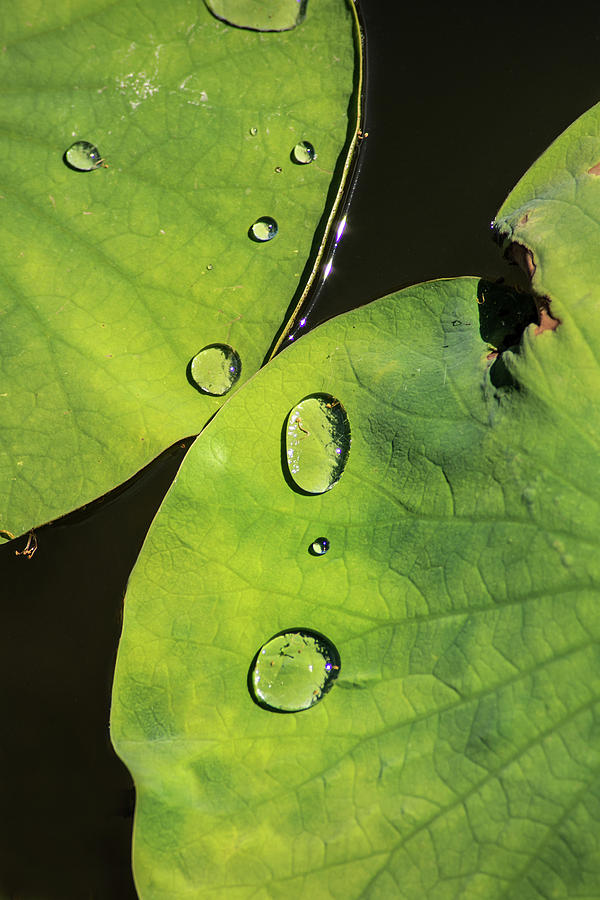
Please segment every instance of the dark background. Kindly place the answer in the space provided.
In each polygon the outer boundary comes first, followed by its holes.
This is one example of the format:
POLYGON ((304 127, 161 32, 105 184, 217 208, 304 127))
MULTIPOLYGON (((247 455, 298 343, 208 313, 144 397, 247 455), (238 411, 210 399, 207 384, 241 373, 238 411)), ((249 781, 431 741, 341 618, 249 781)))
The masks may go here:
MULTIPOLYGON (((363 0, 361 7, 367 39, 367 107, 361 169, 348 214, 348 227, 335 255, 334 267, 312 314, 313 324, 407 285, 436 277, 468 274, 515 280, 517 274, 504 263, 490 237, 489 224, 505 197, 530 164, 565 127, 600 98, 600 14, 591 3, 552 7, 546 4, 422 4, 417 10, 395 0, 363 0)), ((4 600, 2 786, 3 835, 0 868, 0 897, 22 900, 135 899, 130 867, 130 847, 134 794, 129 775, 112 750, 108 733, 110 692, 126 582, 152 518, 190 442, 172 448, 120 490, 38 532, 40 547, 31 560, 13 553, 25 540, 0 547, 0 580, 4 600)))

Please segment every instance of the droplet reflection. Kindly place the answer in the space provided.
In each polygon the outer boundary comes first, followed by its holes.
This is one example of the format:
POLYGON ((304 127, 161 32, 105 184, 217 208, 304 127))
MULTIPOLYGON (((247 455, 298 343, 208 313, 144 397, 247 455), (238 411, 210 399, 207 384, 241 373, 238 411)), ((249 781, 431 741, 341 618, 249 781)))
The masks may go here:
POLYGON ((77 141, 68 148, 64 155, 64 159, 69 168, 78 171, 87 172, 95 169, 102 165, 103 160, 97 147, 88 141, 77 141))
POLYGON ((337 648, 327 637, 309 628, 294 628, 275 635, 261 647, 250 666, 248 681, 251 694, 257 704, 271 711, 288 713, 297 712, 311 708, 330 690, 339 674, 341 663, 337 648))
POLYGON ((341 478, 349 456, 351 440, 350 424, 345 410, 339 400, 328 394, 316 394, 304 398, 290 412, 286 421, 286 461, 289 477, 301 491, 312 494, 324 493, 332 488, 341 478))
POLYGON ((190 364, 190 374, 197 387, 204 393, 214 396, 221 396, 227 393, 238 380, 241 372, 241 361, 239 356, 233 348, 225 344, 213 344, 205 347, 195 355, 190 364))
POLYGON ((260 242, 264 242, 272 240, 278 234, 278 225, 275 219, 267 215, 256 220, 250 228, 249 233, 253 240, 260 242))
POLYGON ((302 140, 296 144, 292 151, 292 160, 298 164, 303 165, 309 164, 316 159, 316 154, 314 146, 310 142, 302 140))
POLYGON ((321 556, 327 553, 330 547, 330 541, 325 537, 320 537, 315 539, 310 546, 309 551, 312 555, 317 556, 321 556))

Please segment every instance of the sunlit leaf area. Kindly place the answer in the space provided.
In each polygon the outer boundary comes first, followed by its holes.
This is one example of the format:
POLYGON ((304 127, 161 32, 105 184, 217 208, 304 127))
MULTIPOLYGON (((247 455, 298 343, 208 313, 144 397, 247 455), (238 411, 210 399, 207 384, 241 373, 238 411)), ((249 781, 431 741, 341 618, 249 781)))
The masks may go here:
POLYGON ((548 18, 545 72, 508 42, 510 16, 493 31, 463 9, 435 17, 414 9, 387 17, 379 0, 357 7, 349 0, 199 0, 50 4, 10 1, 0 10, 2 85, 0 356, 0 557, 6 606, 6 819, 11 825, 0 871, 0 896, 24 900, 209 898, 213 900, 544 900, 600 897, 600 618, 599 503, 594 459, 600 435, 597 356, 600 210, 600 115, 592 55, 564 40, 564 23, 548 18))

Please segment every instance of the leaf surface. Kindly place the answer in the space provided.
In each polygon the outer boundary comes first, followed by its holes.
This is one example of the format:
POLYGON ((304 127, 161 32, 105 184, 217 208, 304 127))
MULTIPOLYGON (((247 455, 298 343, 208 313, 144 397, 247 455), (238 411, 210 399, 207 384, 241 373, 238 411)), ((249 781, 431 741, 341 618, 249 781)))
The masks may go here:
POLYGON ((600 328, 598 317, 592 314, 596 302, 599 265, 597 253, 593 252, 600 229, 600 103, 586 112, 567 129, 532 166, 510 194, 497 215, 494 225, 506 245, 517 244, 529 250, 532 255, 528 268, 533 267, 532 285, 537 294, 550 300, 553 314, 559 318, 567 317, 574 324, 566 332, 582 331, 587 340, 596 339, 600 328))
POLYGON ((600 878, 600 709, 598 491, 595 487, 597 411, 577 388, 583 367, 597 382, 598 370, 563 343, 571 323, 540 335, 530 323, 517 349, 507 350, 506 320, 518 321, 526 299, 467 277, 413 287, 331 321, 283 352, 227 403, 193 445, 148 535, 129 586, 113 695, 112 740, 137 782, 134 871, 141 897, 282 898, 502 898, 594 898, 600 878), (342 665, 333 689, 308 710, 284 715, 257 706, 248 690, 249 669, 259 648, 279 631, 300 627, 313 629, 335 643, 342 665), (310 496, 293 489, 283 456, 288 412, 314 392, 338 398, 348 415, 352 440, 345 471, 331 490, 310 496), (317 557, 308 551, 319 535, 331 541, 328 553, 317 557))
POLYGON ((355 89, 354 11, 342 0, 318 0, 298 27, 283 33, 260 33, 224 25, 200 2, 101 3, 81 0, 67 5, 11 2, 2 6, 0 133, 3 167, 0 200, 6 225, 0 245, 0 313, 1 367, 0 528, 17 533, 89 501, 123 481, 178 438, 199 432, 223 399, 199 392, 190 377, 190 361, 203 347, 217 343, 233 346, 242 360, 240 384, 261 365, 298 287, 335 198, 356 125, 356 103, 348 105, 355 89), (63 156, 72 143, 84 140, 97 146, 104 162, 89 172, 67 167, 63 156), (260 217, 273 216, 280 228, 275 239, 262 243, 250 239, 249 227, 260 217), (318 158, 309 165, 294 164, 290 151, 300 140, 311 140, 318 158))

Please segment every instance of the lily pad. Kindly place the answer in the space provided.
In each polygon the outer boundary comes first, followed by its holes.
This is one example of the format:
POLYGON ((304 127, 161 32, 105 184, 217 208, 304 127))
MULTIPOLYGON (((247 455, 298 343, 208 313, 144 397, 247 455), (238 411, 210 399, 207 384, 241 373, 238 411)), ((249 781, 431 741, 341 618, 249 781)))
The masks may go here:
POLYGON ((223 399, 199 390, 190 373, 191 361, 205 346, 230 346, 241 359, 240 384, 259 368, 304 276, 303 271, 320 238, 339 187, 357 123, 355 56, 356 25, 353 5, 342 0, 318 0, 301 25, 284 33, 258 33, 224 25, 201 3, 130 2, 109 5, 82 0, 64 6, 12 1, 2 5, 2 179, 0 199, 6 225, 0 244, 0 339, 2 343, 0 418, 3 440, 0 456, 0 530, 17 533, 81 505, 124 481, 176 439, 199 432, 223 399), (278 222, 277 238, 263 245, 250 239, 249 227, 264 215, 278 222), (318 148, 318 162, 310 166, 295 166, 289 157, 296 143, 307 138, 318 148), (93 146, 92 164, 81 163, 81 142, 93 146))
MULTIPOLYGON (((559 334, 582 340, 566 318, 558 331, 537 334, 535 323, 527 325, 517 348, 508 349, 490 306, 498 293, 472 277, 412 287, 331 321, 283 352, 228 403, 195 442, 156 518, 130 581, 113 693, 112 738, 137 783, 133 870, 141 897, 288 898, 525 898, 594 896, 600 879, 600 706, 598 496, 595 490, 597 407, 575 390, 582 359, 559 334), (324 634, 340 654, 340 673, 328 694, 308 709, 282 716, 253 703, 247 676, 258 649, 275 634, 303 628, 324 634), (301 398, 314 394, 334 396, 343 404, 351 429, 351 449, 342 479, 324 494, 300 494, 286 481, 284 452, 287 416, 301 398), (310 553, 313 540, 326 537, 327 554, 310 553)), ((503 316, 526 325, 529 299, 502 290, 503 316)))

